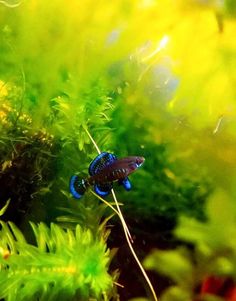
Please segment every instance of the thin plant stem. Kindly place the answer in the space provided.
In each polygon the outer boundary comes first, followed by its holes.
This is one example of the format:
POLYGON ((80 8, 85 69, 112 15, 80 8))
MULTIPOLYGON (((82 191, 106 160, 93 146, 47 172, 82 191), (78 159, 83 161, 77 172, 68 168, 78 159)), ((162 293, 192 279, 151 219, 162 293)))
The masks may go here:
MULTIPOLYGON (((138 258, 138 257, 132 245, 133 241, 131 236, 129 230, 122 213, 115 193, 113 189, 111 190, 113 198, 117 208, 117 211, 115 208, 102 198, 96 194, 92 192, 92 193, 115 211, 120 219, 128 245, 132 254, 140 269, 151 291, 154 301, 158 301, 155 291, 151 282, 147 274, 138 258)), ((90 134, 88 130, 84 126, 84 129, 94 145, 99 155, 101 152, 98 146, 95 141, 90 134)))
MULTIPOLYGON (((100 200, 113 210, 118 216, 121 220, 122 218, 122 213, 120 217, 120 213, 108 202, 93 191, 91 189, 91 193, 94 195, 100 200)), ((129 237, 129 238, 133 244, 133 240, 128 228, 126 224, 125 225, 125 230, 127 233, 129 237)), ((120 208, 119 202, 118 204, 118 208, 120 208)), ((115 205, 117 206, 116 202, 115 205)))
POLYGON ((116 195, 113 189, 112 188, 112 193, 115 203, 117 204, 117 208, 120 214, 119 215, 122 225, 124 229, 124 231, 128 245, 132 254, 140 269, 152 293, 153 297, 155 301, 158 301, 155 291, 151 282, 147 274, 138 258, 138 257, 127 234, 126 230, 125 232, 125 227, 127 227, 126 223, 123 217, 123 215, 121 211, 117 200, 116 195))
MULTIPOLYGON (((122 219, 122 213, 120 217, 120 213, 108 202, 97 194, 91 190, 91 193, 94 195, 100 200, 108 206, 117 214, 120 219, 122 219)), ((124 231, 126 231, 128 236, 132 243, 133 243, 133 240, 130 233, 128 228, 126 224, 125 223, 125 227, 124 231)), ((119 203, 118 206, 120 209, 119 203)))
POLYGON ((90 134, 86 127, 83 127, 85 131, 91 140, 99 155, 100 153, 101 155, 101 152, 98 146, 90 134))
POLYGON ((119 216, 119 212, 108 202, 97 194, 92 190, 91 189, 91 193, 95 196, 101 201, 109 207, 119 216))

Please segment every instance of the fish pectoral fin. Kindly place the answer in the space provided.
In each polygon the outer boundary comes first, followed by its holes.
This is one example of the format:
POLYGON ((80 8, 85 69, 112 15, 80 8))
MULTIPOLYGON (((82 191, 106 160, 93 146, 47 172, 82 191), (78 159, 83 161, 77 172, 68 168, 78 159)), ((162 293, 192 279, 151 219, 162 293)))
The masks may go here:
POLYGON ((108 183, 104 184, 96 184, 94 185, 94 189, 95 193, 96 193, 100 196, 102 197, 107 196, 110 192, 112 188, 112 183, 108 183))
POLYGON ((132 186, 130 180, 129 181, 128 177, 127 177, 123 179, 121 179, 118 181, 119 185, 123 185, 123 187, 126 188, 124 189, 128 191, 131 190, 132 186))
POLYGON ((111 164, 112 163, 117 160, 117 157, 114 155, 110 153, 106 152, 103 152, 97 156, 91 163, 89 167, 89 172, 90 176, 92 176, 98 173, 107 166, 111 164))

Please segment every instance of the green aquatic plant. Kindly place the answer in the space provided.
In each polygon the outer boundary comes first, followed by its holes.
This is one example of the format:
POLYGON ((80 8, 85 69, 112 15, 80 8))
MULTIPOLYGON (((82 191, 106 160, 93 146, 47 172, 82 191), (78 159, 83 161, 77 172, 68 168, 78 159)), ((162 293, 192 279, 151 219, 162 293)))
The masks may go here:
MULTIPOLYGON (((154 221, 164 216, 174 221, 179 213, 185 211, 190 215, 202 215, 202 204, 208 192, 204 182, 206 177, 192 178, 182 169, 173 167, 175 162, 168 163, 173 138, 166 136, 166 124, 172 124, 169 128, 171 134, 175 126, 168 110, 169 93, 164 93, 162 77, 158 79, 154 75, 155 68, 161 68, 162 64, 154 64, 166 54, 165 50, 153 57, 154 61, 143 63, 143 57, 148 56, 157 43, 156 32, 153 21, 149 17, 149 31, 144 25, 141 29, 147 33, 141 37, 135 35, 135 39, 128 38, 133 23, 136 9, 147 17, 144 12, 129 0, 126 5, 135 9, 128 10, 124 21, 131 20, 125 31, 122 24, 124 12, 119 1, 110 5, 103 3, 99 5, 91 4, 96 14, 91 16, 85 5, 56 0, 49 5, 39 1, 23 1, 21 6, 13 10, 5 7, 1 7, 0 29, 0 48, 2 63, 0 69, 0 76, 4 84, 9 83, 16 87, 15 92, 11 97, 11 103, 32 119, 31 129, 36 132, 43 127, 49 135, 53 134, 59 148, 56 152, 56 163, 53 167, 54 176, 58 183, 52 186, 50 182, 46 187, 52 187, 53 193, 50 199, 52 204, 63 203, 56 192, 61 188, 66 189, 67 180, 73 172, 84 173, 95 153, 83 128, 91 128, 95 139, 102 149, 110 150, 122 156, 137 153, 149 158, 144 170, 135 178, 136 186, 125 209, 132 219, 139 217, 154 221), (113 44, 107 44, 107 40, 117 29, 118 35, 113 44), (151 33, 154 39, 152 43, 143 45, 151 33), (150 182, 155 183, 151 191, 145 183, 150 182), (148 69, 143 79, 139 80, 141 72, 148 69), (160 87, 160 91, 158 95, 156 86, 160 87), (74 35, 74 28, 79 33, 74 35), (112 14, 104 14, 105 10, 112 14)), ((168 76, 164 74, 165 80, 172 76, 171 70, 168 76)), ((139 31, 139 26, 136 21, 134 27, 139 31)), ((157 11, 162 10, 161 4, 157 11)), ((147 8, 147 12, 153 8, 147 8)))
POLYGON ((54 165, 55 161, 55 148, 56 144, 53 135, 49 134, 45 129, 40 129, 34 130, 31 128, 32 120, 30 116, 24 113, 21 114, 10 102, 5 99, 0 105, 0 127, 1 131, 0 144, 0 171, 1 203, 11 198, 11 202, 4 218, 15 222, 19 225, 24 220, 25 216, 30 210, 33 204, 39 203, 37 197, 42 192, 45 187, 49 186, 52 179, 52 174, 50 171, 54 165))
MULTIPOLYGON (((134 182, 133 191, 129 196, 129 200, 124 208, 124 213, 132 220, 140 219, 143 223, 144 227, 148 224, 157 224, 161 227, 168 223, 172 229, 176 223, 178 216, 183 213, 189 216, 194 216, 200 219, 204 219, 204 204, 214 185, 212 177, 210 177, 206 166, 199 167, 193 159, 190 165, 181 157, 176 149, 176 141, 172 141, 173 137, 168 138, 165 134, 169 135, 164 128, 169 123, 169 130, 172 134, 177 122, 171 116, 164 113, 163 109, 158 109, 159 115, 152 119, 148 116, 144 117, 149 111, 154 110, 151 106, 143 110, 143 114, 140 114, 140 109, 135 103, 124 106, 124 99, 120 95, 117 100, 117 105, 112 112, 110 126, 115 129, 112 137, 114 153, 121 154, 133 154, 137 153, 143 156, 147 159, 143 168, 138 175, 133 175, 134 182), (148 183, 153 183, 151 190, 148 183), (163 116, 159 113, 163 110, 163 116), (159 123, 157 127, 157 119, 159 123), (125 143, 121 142, 125 139, 125 143)), ((125 191, 119 190, 120 199, 125 198, 125 191)))
POLYGON ((36 224, 31 223, 37 245, 27 243, 21 231, 12 223, 1 222, 0 239, 0 297, 10 301, 19 300, 84 300, 108 300, 112 289, 112 277, 108 273, 108 264, 110 260, 109 254, 104 239, 100 237, 94 237, 91 231, 82 229, 78 224, 74 231, 68 229, 66 230, 55 224, 51 223, 50 228, 43 223, 36 224))
MULTIPOLYGON (((212 195, 208 201, 206 211, 207 221, 202 222, 192 218, 182 216, 179 221, 179 225, 174 232, 176 236, 183 244, 172 250, 155 250, 145 259, 144 264, 146 268, 151 269, 171 279, 173 284, 165 290, 161 297, 163 301, 223 300, 219 296, 215 296, 209 292, 200 292, 200 287, 207 278, 214 276, 220 279, 231 279, 235 284, 236 266, 236 245, 234 237, 236 237, 236 229, 235 225, 236 219, 236 207, 233 199, 224 192, 220 191, 212 195)), ((216 294, 218 290, 215 288, 216 294)))
MULTIPOLYGON (((90 128, 95 139, 102 149, 113 152, 120 157, 137 153, 147 158, 144 168, 133 178, 134 188, 122 210, 133 230, 137 239, 145 243, 141 252, 160 244, 157 237, 162 236, 161 230, 173 228, 179 215, 183 214, 203 220, 207 218, 204 209, 205 201, 213 189, 223 183, 226 190, 235 172, 230 170, 236 163, 235 148, 235 53, 235 1, 168 0, 158 1, 76 1, 0 0, 0 148, 0 201, 4 203, 10 198, 9 206, 3 217, 7 220, 14 218, 37 221, 42 220, 49 224, 58 216, 57 207, 68 207, 73 201, 61 192, 68 190, 68 180, 73 172, 82 175, 87 171, 88 164, 95 156, 95 152, 84 130, 90 128), (32 212, 31 219, 27 214, 28 210, 32 212)), ((94 196, 88 195, 79 206, 66 210, 70 217, 64 215, 61 220, 68 225, 76 211, 74 223, 90 229, 95 235, 103 211, 94 196)), ((120 200, 127 200, 123 192, 118 190, 120 200)))

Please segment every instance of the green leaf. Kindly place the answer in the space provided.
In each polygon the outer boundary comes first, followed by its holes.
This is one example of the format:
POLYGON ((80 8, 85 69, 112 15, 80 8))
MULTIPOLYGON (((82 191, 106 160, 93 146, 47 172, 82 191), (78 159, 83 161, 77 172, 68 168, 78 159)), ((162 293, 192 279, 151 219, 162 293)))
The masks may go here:
POLYGON ((158 250, 154 252, 146 258, 144 262, 144 266, 149 269, 152 269, 156 271, 169 277, 178 283, 191 283, 193 275, 192 276, 193 270, 191 263, 189 259, 189 254, 181 248, 177 250, 163 251, 158 250))
POLYGON ((6 211, 9 205, 10 201, 10 200, 11 199, 7 200, 6 204, 4 205, 0 211, 0 216, 2 216, 6 211))
POLYGON ((161 298, 161 301, 192 301, 192 295, 185 290, 181 288, 176 286, 172 286, 171 288, 167 289, 164 293, 161 298))

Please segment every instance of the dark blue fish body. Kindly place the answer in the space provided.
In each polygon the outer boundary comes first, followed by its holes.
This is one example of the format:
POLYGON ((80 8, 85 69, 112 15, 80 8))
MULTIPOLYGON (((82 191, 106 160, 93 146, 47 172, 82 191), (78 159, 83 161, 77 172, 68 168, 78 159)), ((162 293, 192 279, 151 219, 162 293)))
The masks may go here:
POLYGON ((117 157, 111 153, 103 152, 96 157, 91 163, 89 167, 89 177, 85 179, 80 179, 75 175, 71 177, 70 184, 70 190, 73 196, 78 199, 84 194, 88 187, 94 186, 94 191, 99 195, 103 197, 110 193, 112 186, 113 182, 118 181, 119 184, 124 186, 126 190, 131 190, 131 184, 128 178, 129 175, 142 165, 145 159, 142 157, 134 156, 128 157, 121 159, 117 159, 117 157))

